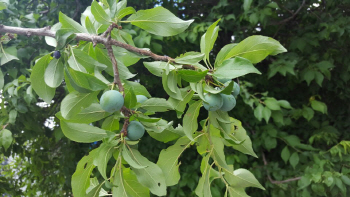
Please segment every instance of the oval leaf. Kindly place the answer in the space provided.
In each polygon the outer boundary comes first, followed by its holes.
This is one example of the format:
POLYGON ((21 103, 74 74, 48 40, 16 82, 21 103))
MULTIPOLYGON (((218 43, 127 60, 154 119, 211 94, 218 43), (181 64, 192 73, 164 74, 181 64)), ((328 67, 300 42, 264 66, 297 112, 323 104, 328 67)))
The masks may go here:
POLYGON ((132 15, 128 18, 128 22, 145 30, 153 34, 163 36, 171 36, 176 35, 182 32, 188 28, 188 27, 194 20, 183 21, 177 17, 168 10, 162 7, 157 7, 151 9, 145 10, 141 10, 132 15))
POLYGON ((91 143, 97 141, 99 141, 106 137, 107 137, 107 135, 106 131, 101 129, 97 127, 91 126, 87 124, 73 123, 67 122, 61 119, 60 123, 62 131, 66 137, 73 141, 84 143, 91 143))

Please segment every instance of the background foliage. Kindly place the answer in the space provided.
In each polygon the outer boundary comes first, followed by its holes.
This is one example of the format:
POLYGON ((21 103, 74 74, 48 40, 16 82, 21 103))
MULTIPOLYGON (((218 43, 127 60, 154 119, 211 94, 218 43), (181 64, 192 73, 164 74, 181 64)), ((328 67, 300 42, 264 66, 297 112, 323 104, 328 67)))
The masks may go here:
MULTIPOLYGON (((349 102, 350 96, 349 82, 350 78, 349 36, 350 26, 350 0, 322 1, 315 0, 299 1, 285 1, 281 0, 207 1, 193 0, 195 1, 131 1, 127 3, 138 10, 161 5, 183 19, 196 19, 187 31, 177 36, 163 38, 149 34, 134 27, 135 46, 143 48, 149 48, 155 53, 174 57, 187 51, 198 50, 200 38, 212 22, 221 17, 219 35, 212 53, 217 54, 222 47, 230 42, 237 43, 250 35, 262 35, 272 37, 286 47, 288 52, 277 56, 273 56, 256 65, 263 75, 249 75, 239 79, 241 86, 241 99, 237 99, 237 105, 230 115, 242 121, 252 140, 254 149, 259 158, 250 157, 230 149, 226 149, 227 162, 237 168, 245 168, 251 170, 267 190, 250 189, 246 192, 252 196, 303 196, 348 196, 350 181, 349 151, 350 145, 350 106, 349 102), (283 182, 294 177, 293 181, 283 182)), ((70 180, 78 161, 92 148, 98 144, 80 144, 66 139, 57 125, 59 121, 53 117, 65 95, 64 89, 57 89, 52 105, 46 106, 31 89, 29 79, 31 69, 37 56, 52 51, 52 47, 46 45, 43 38, 19 36, 6 44, 7 50, 12 47, 18 48, 17 54, 12 54, 19 58, 0 67, 4 78, 4 85, 0 82, 2 90, 1 124, 12 132, 14 142, 6 149, 2 147, 1 161, 6 161, 10 157, 13 162, 2 166, 0 180, 0 192, 18 196, 36 196, 38 191, 43 196, 70 196, 70 180)), ((91 1, 67 1, 63 0, 51 1, 21 1, 1 0, 0 9, 7 8, 0 11, 0 19, 4 25, 27 27, 42 27, 58 23, 58 10, 79 21, 81 13, 91 1)), ((179 185, 169 188, 169 196, 195 196, 194 191, 200 175, 199 167, 201 158, 196 154, 196 150, 191 148, 180 158, 181 162, 180 170, 182 176, 179 185)), ((134 79, 145 85, 153 97, 166 97, 166 93, 161 91, 160 78, 153 77, 140 61, 130 71, 138 74, 134 79)), ((154 139, 148 136, 142 138, 140 152, 155 163, 161 149, 167 148, 168 144, 155 143, 154 139)), ((222 196, 224 185, 214 180, 212 187, 212 196, 222 196)), ((162 119, 176 120, 176 112, 163 113, 162 119)))

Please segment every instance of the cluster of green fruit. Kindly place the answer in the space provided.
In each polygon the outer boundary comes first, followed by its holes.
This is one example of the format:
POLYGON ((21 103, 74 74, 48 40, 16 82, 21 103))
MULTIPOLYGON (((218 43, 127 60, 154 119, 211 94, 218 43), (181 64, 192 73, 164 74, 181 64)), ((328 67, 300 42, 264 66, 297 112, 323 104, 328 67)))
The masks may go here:
MULTIPOLYGON (((214 94, 208 93, 203 96, 205 100, 203 104, 204 108, 209 111, 214 111, 218 110, 225 111, 231 111, 236 105, 236 99, 235 97, 239 94, 240 90, 240 89, 239 85, 235 82, 234 81, 233 89, 232 93, 230 95, 219 93, 221 94, 214 94)), ((217 79, 217 81, 225 85, 222 86, 225 87, 229 85, 231 81, 232 80, 226 79, 228 80, 222 79, 217 79)))
MULTIPOLYGON (((124 104, 124 98, 122 94, 118 91, 114 90, 110 90, 105 92, 104 92, 100 99, 100 104, 102 108, 103 109, 108 112, 113 113, 117 111, 121 110, 124 104)), ((139 139, 143 136, 145 132, 145 128, 144 127, 140 122, 136 121, 130 121, 130 122, 127 128, 127 138, 130 140, 134 141, 139 139)), ((138 103, 142 103, 148 99, 146 96, 142 95, 137 95, 136 97, 138 103)))

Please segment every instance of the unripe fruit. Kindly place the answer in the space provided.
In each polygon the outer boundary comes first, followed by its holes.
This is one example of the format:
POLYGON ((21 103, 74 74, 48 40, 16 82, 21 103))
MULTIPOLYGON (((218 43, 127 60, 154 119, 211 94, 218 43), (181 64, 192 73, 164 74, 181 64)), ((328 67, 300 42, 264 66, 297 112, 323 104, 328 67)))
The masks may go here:
POLYGON ((223 104, 221 108, 220 109, 220 110, 225 111, 231 111, 236 105, 236 100, 234 96, 232 95, 221 94, 221 95, 223 99, 223 104))
POLYGON ((240 87, 235 81, 233 87, 232 95, 236 97, 238 94, 239 96, 240 91, 240 87))
POLYGON ((137 101, 138 103, 142 103, 147 100, 149 99, 145 96, 143 95, 136 95, 137 101))
POLYGON ((135 141, 139 139, 143 136, 145 132, 145 128, 144 127, 140 122, 136 121, 131 121, 128 126, 127 129, 127 136, 130 140, 135 141))
POLYGON ((59 59, 61 56, 60 51, 56 51, 53 53, 53 57, 56 57, 54 58, 59 59))
POLYGON ((103 93, 103 94, 100 99, 100 104, 102 108, 103 109, 108 112, 112 113, 121 109, 124 104, 124 98, 121 93, 115 90, 110 90, 103 93))
POLYGON ((223 104, 223 100, 221 95, 219 94, 212 94, 208 93, 204 95, 205 102, 204 100, 203 104, 204 108, 209 111, 215 111, 221 108, 223 104))

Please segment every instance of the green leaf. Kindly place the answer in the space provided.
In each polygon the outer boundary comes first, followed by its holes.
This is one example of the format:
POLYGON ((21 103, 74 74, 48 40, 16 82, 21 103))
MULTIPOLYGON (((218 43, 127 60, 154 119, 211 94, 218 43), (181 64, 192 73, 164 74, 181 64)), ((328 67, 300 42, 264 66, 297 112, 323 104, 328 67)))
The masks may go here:
POLYGON ((124 81, 124 87, 125 89, 132 88, 133 88, 133 90, 136 96, 137 95, 143 95, 147 97, 151 97, 151 96, 148 91, 144 86, 137 82, 127 81, 128 80, 124 81))
POLYGON ((179 56, 180 57, 175 58, 175 62, 179 64, 191 65, 196 64, 203 59, 205 54, 197 52, 186 52, 186 53, 179 56))
POLYGON ((288 146, 284 146, 286 147, 282 150, 281 155, 281 157, 286 164, 289 159, 290 157, 290 152, 288 148, 288 146))
MULTIPOLYGON (((113 50, 113 53, 117 60, 123 62, 124 65, 127 66, 133 65, 137 63, 140 59, 141 58, 147 58, 147 56, 143 56, 135 53, 133 53, 121 47, 118 47, 112 46, 113 50)), ((114 32, 113 30, 112 34, 114 32)), ((119 34, 119 33, 120 32, 116 33, 119 34)))
POLYGON ((75 91, 77 91, 81 93, 88 93, 92 91, 81 87, 76 84, 68 70, 68 67, 65 67, 65 73, 64 71, 65 81, 66 85, 69 92, 71 93, 75 91))
MULTIPOLYGON (((166 62, 154 61, 156 62, 143 62, 145 67, 154 75, 159 76, 157 77, 162 77, 162 76, 167 64, 166 62)), ((176 68, 172 65, 169 65, 169 69, 172 70, 176 68)))
POLYGON ((135 161, 141 166, 146 166, 148 167, 139 169, 131 167, 133 168, 132 169, 135 173, 137 177, 137 180, 144 186, 150 189, 150 191, 154 194, 159 196, 163 196, 166 195, 166 184, 164 175, 162 171, 159 167, 159 166, 151 162, 146 158, 141 155, 138 151, 134 149, 130 149, 130 150, 133 154, 135 161))
POLYGON ((51 58, 50 54, 48 54, 38 60, 32 70, 31 76, 30 76, 32 87, 39 97, 41 97, 46 103, 51 104, 51 101, 55 94, 55 88, 52 88, 47 85, 46 84, 44 79, 45 73, 45 71, 48 65, 51 58))
POLYGON ((116 183, 121 186, 117 188, 114 187, 112 190, 113 192, 113 196, 118 196, 118 197, 122 196, 133 197, 148 197, 150 196, 149 189, 145 187, 139 183, 135 174, 130 168, 123 168, 122 171, 118 170, 118 173, 116 177, 116 183))
POLYGON ((129 109, 133 108, 137 104, 137 100, 136 95, 133 89, 133 87, 129 87, 131 88, 125 88, 124 91, 125 98, 124 101, 124 106, 129 109))
POLYGON ((201 72, 202 71, 188 70, 179 70, 178 73, 181 77, 184 80, 188 82, 197 82, 203 79, 206 75, 208 71, 208 70, 201 72))
POLYGON ((169 77, 166 73, 167 72, 163 72, 162 80, 163 88, 169 96, 175 99, 179 100, 183 100, 182 95, 180 90, 177 86, 177 79, 178 78, 174 77, 174 71, 172 71, 169 73, 169 77), (172 91, 170 87, 172 87, 173 90, 172 91), (169 83, 170 81, 170 85, 169 83), (174 87, 175 86, 177 87, 174 87))
POLYGON ((253 65, 250 61, 244 58, 240 57, 234 57, 236 58, 226 60, 218 67, 214 73, 214 76, 218 78, 222 78, 231 79, 246 75, 246 74, 253 73, 261 74, 253 65))
POLYGON ((254 110, 254 116, 260 121, 262 120, 263 116, 263 111, 264 107, 263 105, 259 103, 255 109, 254 110))
POLYGON ((268 99, 264 100, 265 105, 271 110, 281 110, 280 106, 278 102, 275 98, 266 98, 268 99))
POLYGON ((95 18, 99 23, 109 25, 111 22, 111 20, 109 16, 99 4, 95 1, 93 1, 91 5, 91 11, 95 18))
POLYGON ((181 155, 188 146, 190 145, 191 141, 186 138, 181 138, 177 140, 177 142, 173 145, 168 147, 167 149, 163 149, 160 153, 157 163, 157 164, 162 170, 165 177, 166 185, 170 186, 178 184, 179 180, 180 180, 179 165, 178 160, 181 155))
MULTIPOLYGON (((109 115, 110 113, 107 112, 102 109, 99 103, 92 103, 90 106, 84 109, 77 114, 72 117, 71 118, 66 120, 67 122, 84 123, 91 123, 102 119, 109 115)), ((104 128, 103 128, 103 124, 101 129, 106 129, 104 128)), ((108 128, 107 130, 109 130, 108 128)))
POLYGON ((324 114, 327 114, 327 105, 324 103, 316 100, 312 100, 314 101, 311 101, 311 107, 316 111, 318 111, 324 114))
POLYGON ((350 178, 348 176, 344 175, 342 175, 341 178, 343 182, 344 184, 345 182, 345 184, 350 186, 350 178))
POLYGON ((237 197, 235 196, 244 197, 251 197, 247 195, 244 189, 245 188, 241 188, 231 187, 229 185, 228 190, 230 197, 237 197))
POLYGON ((128 7, 124 8, 122 10, 118 11, 117 18, 120 19, 121 19, 126 16, 132 14, 136 13, 135 9, 131 7, 128 7))
POLYGON ((118 116, 114 115, 115 116, 111 116, 105 119, 102 124, 101 128, 105 130, 112 131, 120 130, 119 129, 119 120, 118 116))
POLYGON ((17 111, 13 109, 13 111, 12 109, 9 113, 9 122, 10 124, 14 124, 16 120, 17 116, 17 111))
POLYGON ((1 144, 4 148, 6 152, 7 150, 10 146, 11 145, 13 140, 12 133, 11 131, 6 129, 2 129, 0 132, 0 146, 1 144))
POLYGON ((99 141, 106 137, 107 137, 107 135, 106 131, 101 129, 97 127, 91 126, 87 124, 73 123, 67 122, 61 118, 60 122, 60 126, 61 124, 62 131, 66 137, 73 141, 84 143, 91 143, 97 141, 99 141))
POLYGON ((77 49, 73 49, 72 51, 71 49, 71 56, 68 62, 71 68, 73 68, 73 69, 84 73, 87 71, 90 73, 92 73, 94 72, 96 67, 102 70, 106 69, 108 67, 104 64, 99 62, 94 59, 88 54, 83 51, 77 49))
POLYGON ((189 108, 184 116, 183 121, 184 132, 189 139, 193 141, 193 134, 198 128, 198 123, 197 119, 199 114, 199 111, 202 105, 202 100, 200 100, 193 103, 189 106, 189 108))
MULTIPOLYGON (((96 47, 95 50, 97 60, 101 63, 107 65, 107 67, 106 71, 109 75, 114 76, 113 67, 112 63, 110 59, 106 50, 96 47)), ((122 62, 117 59, 119 74, 121 79, 123 80, 132 78, 136 75, 134 74, 132 74, 128 69, 122 62)))
POLYGON ((286 109, 292 109, 292 108, 289 102, 285 100, 279 100, 277 101, 280 106, 286 109))
POLYGON ((134 155, 132 151, 134 149, 130 149, 129 145, 123 144, 122 152, 121 152, 124 159, 132 168, 141 169, 145 168, 148 166, 143 166, 138 163, 137 159, 134 155))
POLYGON ((17 56, 17 50, 15 46, 11 46, 13 47, 9 47, 4 49, 1 47, 2 50, 0 52, 0 64, 1 66, 12 60, 19 60, 17 56))
POLYGON ((264 138, 264 144, 266 149, 269 151, 272 149, 276 148, 277 145, 277 141, 275 137, 267 136, 264 138))
POLYGON ((312 70, 308 70, 305 72, 304 73, 303 77, 305 81, 306 81, 309 86, 310 84, 310 83, 314 78, 315 80, 315 75, 316 71, 312 70))
POLYGON ((69 119, 73 117, 81 111, 83 107, 84 108, 87 107, 96 100, 96 96, 98 92, 84 93, 74 92, 72 92, 66 96, 62 101, 61 106, 61 113, 64 119, 69 119))
POLYGON ((94 91, 102 90, 108 88, 107 84, 106 84, 93 75, 90 74, 77 71, 71 68, 68 68, 69 73, 72 79, 75 83, 77 85, 83 88, 94 91))
POLYGON ((147 110, 147 111, 160 112, 164 112, 173 109, 173 107, 169 102, 162 98, 151 98, 142 103, 140 107, 147 110))
POLYGON ((126 22, 130 22, 134 25, 139 27, 153 34, 163 36, 172 36, 180 33, 187 29, 188 27, 194 20, 184 21, 178 18, 168 10, 162 7, 156 7, 151 9, 145 10, 141 10, 130 16, 126 22))
POLYGON ((305 107, 304 105, 302 112, 303 117, 309 121, 313 118, 314 114, 314 110, 313 110, 309 107, 305 107))
POLYGON ((57 29, 55 36, 57 43, 56 50, 60 50, 64 48, 66 45, 67 44, 76 38, 76 35, 72 29, 59 29, 58 31, 57 29))
POLYGON ((216 163, 216 164, 222 168, 229 169, 227 164, 226 162, 224 150, 224 145, 221 136, 220 137, 213 135, 210 136, 212 141, 213 147, 212 157, 216 163))
MULTIPOLYGON (((102 187, 104 183, 103 181, 100 185, 97 180, 97 185, 90 190, 89 191, 90 186, 86 191, 86 197, 99 197, 101 194, 101 190, 103 189, 102 187)), ((90 184, 91 186, 91 183, 90 184)))
POLYGON ((202 37, 203 40, 201 40, 201 52, 205 54, 205 57, 208 62, 209 62, 209 54, 213 47, 218 35, 219 27, 216 26, 217 24, 221 19, 219 19, 210 26, 209 27, 206 32, 202 37))
POLYGON ((2 71, 0 69, 0 88, 1 90, 4 86, 4 76, 2 71))
POLYGON ((94 158, 94 163, 97 167, 102 177, 106 180, 108 179, 106 175, 106 171, 108 162, 112 156, 113 152, 117 149, 115 149, 118 144, 119 144, 120 140, 114 140, 110 142, 106 142, 102 143, 98 149, 98 152, 97 157, 94 158))
POLYGON ((166 120, 162 119, 157 122, 153 123, 149 122, 142 122, 142 123, 147 131, 152 131, 158 133, 160 133, 164 131, 164 130, 170 128, 173 123, 173 121, 172 121, 168 123, 166 120))
POLYGON ((59 21, 62 25, 62 29, 63 28, 71 29, 74 33, 88 33, 87 30, 78 23, 61 12, 59 14, 59 21))
POLYGON ((44 78, 46 84, 52 88, 57 88, 62 82, 64 78, 64 67, 63 62, 58 59, 55 58, 51 60, 47 67, 45 71, 44 78))
POLYGON ((241 122, 240 121, 236 119, 230 118, 231 124, 231 133, 232 133, 231 137, 233 140, 241 142, 241 141, 244 143, 238 144, 232 144, 228 145, 231 146, 235 149, 245 154, 247 154, 252 156, 258 158, 253 149, 251 140, 246 131, 243 127, 241 122))
POLYGON ((129 169, 131 168, 124 168, 123 171, 123 176, 125 184, 125 188, 128 194, 132 197, 148 197, 150 196, 149 191, 149 189, 140 184, 137 180, 137 178, 134 172, 129 169))
POLYGON ((172 126, 170 126, 162 131, 161 133, 151 132, 153 131, 148 131, 149 135, 153 138, 157 140, 166 143, 175 140, 184 135, 183 130, 183 129, 180 124, 175 130, 172 126))
POLYGON ((178 100, 175 99, 170 97, 168 101, 168 102, 172 104, 173 108, 178 112, 181 112, 181 114, 183 113, 186 107, 186 105, 191 99, 194 94, 194 91, 190 90, 187 89, 189 88, 183 88, 185 89, 180 89, 183 99, 182 101, 178 100))
POLYGON ((267 123, 268 123, 271 116, 271 111, 268 107, 264 107, 262 111, 262 115, 266 122, 267 123))
POLYGON ((85 22, 85 26, 89 34, 96 35, 97 35, 97 32, 92 22, 90 21, 89 16, 86 16, 85 22))
POLYGON ((297 152, 295 152, 290 156, 289 161, 293 168, 295 169, 295 167, 299 162, 299 156, 297 152))
POLYGON ((199 196, 208 197, 212 197, 211 190, 211 186, 210 173, 212 169, 210 165, 208 164, 209 156, 209 155, 203 158, 201 167, 202 175, 199 180, 198 184, 195 190, 195 193, 199 196), (203 162, 204 160, 204 164, 203 166, 203 162))
POLYGON ((94 149, 96 150, 91 151, 88 156, 84 156, 78 163, 75 171, 73 175, 72 176, 71 184, 72 190, 74 196, 86 196, 86 191, 90 184, 90 176, 92 172, 92 171, 95 167, 93 164, 94 157, 97 156, 98 149, 94 149))
POLYGON ((0 2, 0 11, 6 9, 7 9, 7 5, 3 2, 0 2))
POLYGON ((167 76, 167 86, 170 91, 176 94, 177 93, 180 91, 177 85, 177 73, 174 71, 170 71, 168 75, 167 76))
MULTIPOLYGON (((51 37, 45 36, 45 40, 47 44, 53 47, 56 47, 57 46, 57 42, 56 39, 51 37)), ((59 23, 54 24, 51 28, 50 30, 52 31, 56 31, 55 32, 60 29, 62 28, 62 24, 58 22, 59 23)))
POLYGON ((219 52, 216 57, 215 62, 215 67, 220 66, 225 59, 225 58, 227 55, 232 49, 234 47, 238 44, 236 43, 231 43, 233 44, 228 44, 223 47, 219 52))
POLYGON ((251 36, 242 41, 233 48, 231 50, 226 56, 224 60, 237 56, 239 56, 249 60, 249 61, 253 63, 257 63, 261 61, 267 57, 269 55, 276 55, 287 51, 280 43, 272 38, 267 37, 258 35, 254 35, 256 36, 251 36))
POLYGON ((265 189, 258 181, 253 174, 249 171, 243 168, 232 171, 234 172, 223 169, 225 173, 224 177, 230 185, 231 187, 235 188, 239 188, 254 187, 259 188, 263 190, 265 190, 265 189))

